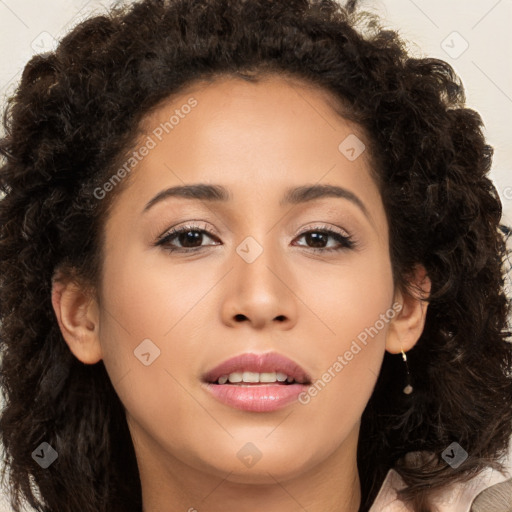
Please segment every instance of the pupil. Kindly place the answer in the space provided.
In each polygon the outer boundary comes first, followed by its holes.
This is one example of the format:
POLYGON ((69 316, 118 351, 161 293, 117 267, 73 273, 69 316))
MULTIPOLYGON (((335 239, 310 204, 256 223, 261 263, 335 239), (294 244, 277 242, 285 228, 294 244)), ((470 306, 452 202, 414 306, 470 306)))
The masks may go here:
POLYGON ((318 246, 322 246, 322 241, 321 239, 326 236, 324 233, 310 233, 306 235, 308 237, 308 241, 312 241, 312 242, 315 247, 318 246))
POLYGON ((200 242, 200 236, 201 238, 202 234, 196 231, 189 231, 180 235, 180 242, 184 247, 188 247, 189 242, 193 244, 194 242, 199 240, 200 242))

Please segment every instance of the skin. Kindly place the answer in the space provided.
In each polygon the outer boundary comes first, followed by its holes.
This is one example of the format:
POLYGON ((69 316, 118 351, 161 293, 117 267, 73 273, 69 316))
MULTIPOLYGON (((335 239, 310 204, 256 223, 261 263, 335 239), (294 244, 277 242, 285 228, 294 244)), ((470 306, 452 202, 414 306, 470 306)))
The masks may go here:
MULTIPOLYGON (((351 162, 337 146, 351 133, 365 140, 359 129, 332 112, 327 92, 279 77, 270 77, 255 84, 232 78, 219 79, 207 86, 198 82, 162 105, 144 120, 145 138, 193 96, 198 103, 133 169, 129 183, 116 200, 106 224, 103 277, 97 300, 72 281, 54 282, 52 301, 63 336, 74 355, 88 365, 102 360, 125 408, 140 471, 145 512, 253 510, 335 512, 358 510, 361 498, 356 456, 361 415, 373 391, 385 350, 395 354, 412 349, 424 327, 427 304, 394 288, 389 253, 388 224, 379 191, 371 176, 366 152, 351 162), (348 350, 359 334, 378 320, 395 302, 402 308, 306 405, 296 402, 275 412, 257 413, 237 410, 218 402, 201 388, 201 375, 228 358, 244 353, 277 351, 300 364, 316 381, 348 350), (194 183, 220 184, 229 189, 232 199, 225 203, 170 197, 141 214, 147 202, 169 186, 194 183), (321 183, 344 187, 360 198, 368 210, 368 218, 356 204, 344 198, 327 197, 295 205, 278 205, 286 188, 321 183), (195 253, 168 252, 164 247, 152 245, 161 234, 191 222, 208 231, 195 245, 204 247, 195 253), (314 252, 315 243, 302 234, 324 228, 351 235, 358 245, 338 251, 314 252), (147 337, 160 349, 160 356, 146 367, 134 355, 135 348, 147 337), (250 235, 264 251, 250 264, 235 249, 250 235), (247 468, 236 454, 248 442, 255 444, 262 459, 247 468)), ((420 264, 412 279, 428 293, 431 283, 420 264)), ((331 236, 315 247, 340 247, 331 236)), ((174 238, 172 242, 177 247, 183 239, 174 238)))

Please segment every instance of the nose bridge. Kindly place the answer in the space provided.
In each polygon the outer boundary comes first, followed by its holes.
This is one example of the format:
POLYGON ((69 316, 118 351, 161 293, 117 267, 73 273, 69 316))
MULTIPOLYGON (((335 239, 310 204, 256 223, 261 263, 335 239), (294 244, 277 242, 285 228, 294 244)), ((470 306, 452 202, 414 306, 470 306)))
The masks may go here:
POLYGON ((235 235, 238 239, 235 246, 236 253, 241 261, 237 261, 243 268, 245 263, 248 271, 256 262, 256 268, 258 272, 268 271, 266 265, 271 267, 277 263, 279 258, 279 248, 278 225, 270 212, 262 212, 261 201, 259 202, 256 195, 249 205, 245 203, 245 210, 246 212, 237 224, 237 230, 235 235))
POLYGON ((255 291, 264 295, 280 293, 280 289, 283 285, 275 275, 280 273, 284 262, 284 255, 280 254, 281 250, 279 242, 273 231, 265 233, 263 227, 256 233, 253 229, 251 232, 255 235, 248 235, 237 245, 236 250, 237 257, 235 265, 238 271, 239 281, 246 288, 250 288, 255 291))
POLYGON ((291 319, 294 315, 293 294, 290 290, 290 284, 286 284, 289 279, 284 255, 275 231, 266 229, 263 223, 253 222, 250 227, 246 225, 245 233, 249 233, 237 244, 233 258, 233 271, 230 278, 234 280, 234 286, 230 287, 229 297, 226 297, 224 313, 230 323, 241 318, 247 320, 255 326, 262 326, 275 320, 282 321, 291 319))

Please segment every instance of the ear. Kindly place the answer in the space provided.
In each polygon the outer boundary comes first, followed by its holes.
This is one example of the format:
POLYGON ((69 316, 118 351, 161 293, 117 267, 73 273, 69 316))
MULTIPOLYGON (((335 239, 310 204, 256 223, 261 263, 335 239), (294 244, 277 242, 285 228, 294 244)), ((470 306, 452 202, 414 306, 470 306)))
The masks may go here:
POLYGON ((72 353, 82 362, 86 364, 94 364, 103 358, 99 339, 99 310, 97 302, 86 289, 78 284, 76 279, 65 277, 59 272, 54 275, 52 282, 52 293, 51 298, 54 311, 62 334, 72 353))
POLYGON ((404 293, 398 289, 395 294, 394 304, 400 304, 401 308, 395 317, 390 321, 386 339, 386 350, 391 353, 395 354, 400 353, 402 349, 406 352, 412 348, 417 342, 423 331, 425 323, 428 304, 424 299, 429 296, 431 288, 431 281, 426 272, 424 266, 417 264, 410 280, 411 284, 418 290, 418 294, 404 293))

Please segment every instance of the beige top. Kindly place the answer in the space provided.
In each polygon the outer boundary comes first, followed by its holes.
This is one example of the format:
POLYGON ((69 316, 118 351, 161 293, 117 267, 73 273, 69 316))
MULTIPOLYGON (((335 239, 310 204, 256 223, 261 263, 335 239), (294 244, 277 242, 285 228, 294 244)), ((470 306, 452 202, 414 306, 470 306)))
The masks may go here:
MULTIPOLYGON (((470 512, 473 501, 480 492, 491 486, 512 478, 512 443, 511 443, 508 456, 503 457, 501 460, 505 465, 505 475, 491 468, 486 469, 470 480, 466 482, 458 483, 440 491, 432 496, 432 503, 436 507, 436 512, 470 512)), ((396 491, 406 486, 405 485, 399 474, 392 469, 390 469, 372 506, 369 512, 414 512, 413 509, 406 505, 401 501, 397 499, 396 491)))

